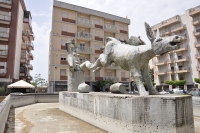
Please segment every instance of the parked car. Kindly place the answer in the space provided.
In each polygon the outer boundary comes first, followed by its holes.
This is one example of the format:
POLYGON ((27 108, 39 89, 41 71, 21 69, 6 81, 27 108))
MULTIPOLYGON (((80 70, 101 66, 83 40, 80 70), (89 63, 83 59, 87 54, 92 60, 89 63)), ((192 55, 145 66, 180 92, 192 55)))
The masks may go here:
POLYGON ((193 88, 189 91, 189 95, 190 94, 194 96, 200 96, 200 93, 199 88, 193 88))
POLYGON ((183 90, 180 89, 182 88, 173 88, 174 95, 175 94, 184 94, 183 90))
POLYGON ((164 92, 159 92, 159 94, 163 95, 167 94, 171 94, 168 92, 162 91, 164 92))

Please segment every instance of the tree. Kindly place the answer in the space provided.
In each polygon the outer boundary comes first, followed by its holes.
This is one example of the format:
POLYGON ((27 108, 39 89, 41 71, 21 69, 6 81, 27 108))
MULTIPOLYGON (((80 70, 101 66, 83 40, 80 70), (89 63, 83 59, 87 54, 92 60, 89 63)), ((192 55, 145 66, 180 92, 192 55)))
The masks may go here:
POLYGON ((41 74, 36 74, 32 81, 31 82, 32 85, 36 87, 35 88, 43 86, 46 86, 47 85, 47 81, 45 81, 45 79, 41 77, 41 74))
POLYGON ((103 87, 107 84, 109 84, 109 86, 115 83, 113 80, 101 80, 97 81, 97 84, 96 84, 100 89, 101 91, 103 87))
POLYGON ((194 78, 194 80, 196 83, 200 83, 200 78, 194 78))

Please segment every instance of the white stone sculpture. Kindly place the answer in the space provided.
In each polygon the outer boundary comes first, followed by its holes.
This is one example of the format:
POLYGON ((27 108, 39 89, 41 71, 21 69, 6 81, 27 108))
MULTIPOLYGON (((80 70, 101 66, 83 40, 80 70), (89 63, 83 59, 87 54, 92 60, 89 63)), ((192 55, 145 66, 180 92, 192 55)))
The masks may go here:
MULTIPOLYGON (((102 66, 107 67, 114 63, 119 66, 123 69, 129 71, 134 78, 138 89, 141 96, 148 95, 146 91, 142 82, 142 78, 144 79, 146 83, 149 90, 149 94, 151 95, 155 95, 159 94, 153 86, 149 74, 148 66, 149 60, 153 58, 156 55, 162 55, 173 50, 175 50, 180 49, 178 45, 181 41, 181 36, 176 35, 165 37, 160 37, 159 34, 159 30, 157 30, 157 34, 156 38, 153 34, 151 27, 146 23, 145 22, 145 27, 147 36, 151 42, 151 46, 150 48, 145 45, 134 46, 133 44, 130 45, 122 43, 118 40, 114 38, 110 37, 107 37, 106 41, 106 45, 103 52, 93 64, 88 61, 85 62, 80 65, 81 69, 83 69, 87 68, 95 71, 100 70, 102 66)), ((134 38, 132 43, 136 43, 134 38)), ((129 40, 129 44, 130 42, 132 40, 129 40)))
MULTIPOLYGON (((84 84, 85 82, 84 71, 81 70, 80 65, 80 61, 78 51, 78 47, 75 43, 75 40, 70 41, 72 42, 66 43, 66 48, 68 52, 68 67, 69 65, 68 70, 68 91, 74 92, 78 92, 78 91, 82 92, 82 90, 78 89, 78 88, 80 84, 84 84), (70 46, 72 43, 74 46, 74 50, 71 49, 70 46)), ((88 85, 86 90, 85 88, 83 91, 86 92, 87 89, 88 91, 88 85)), ((83 88, 82 86, 81 88, 83 88)))

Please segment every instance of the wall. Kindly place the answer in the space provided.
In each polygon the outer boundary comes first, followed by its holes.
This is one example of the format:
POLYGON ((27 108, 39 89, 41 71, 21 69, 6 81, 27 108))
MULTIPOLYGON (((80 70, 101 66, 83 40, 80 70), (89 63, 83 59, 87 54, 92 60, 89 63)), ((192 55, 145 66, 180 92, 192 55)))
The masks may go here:
POLYGON ((28 94, 24 95, 8 95, 0 104, 0 133, 3 133, 7 120, 9 112, 11 107, 18 107, 27 105, 37 103, 57 103, 58 101, 58 94, 28 94))
POLYGON ((192 100, 191 96, 187 96, 167 95, 164 96, 158 95, 142 97, 134 95, 126 95, 103 93, 88 93, 64 92, 59 92, 59 109, 76 117, 80 119, 105 130, 109 132, 116 133, 143 133, 141 132, 150 133, 154 132, 161 133, 194 133, 194 125, 192 104, 192 100))

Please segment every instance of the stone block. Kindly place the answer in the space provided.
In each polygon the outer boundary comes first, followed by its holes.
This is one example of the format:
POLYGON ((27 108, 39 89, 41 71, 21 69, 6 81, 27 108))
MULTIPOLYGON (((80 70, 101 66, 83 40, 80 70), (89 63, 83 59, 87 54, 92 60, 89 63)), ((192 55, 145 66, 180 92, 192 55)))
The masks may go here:
POLYGON ((110 86, 110 92, 115 93, 123 93, 121 94, 127 93, 126 90, 126 85, 121 83, 116 83, 110 86))
POLYGON ((100 93, 95 92, 89 93, 67 92, 59 92, 59 109, 89 123, 105 130, 109 132, 116 133, 194 133, 194 124, 192 102, 192 96, 168 95, 155 95, 145 96, 122 94, 100 93))

